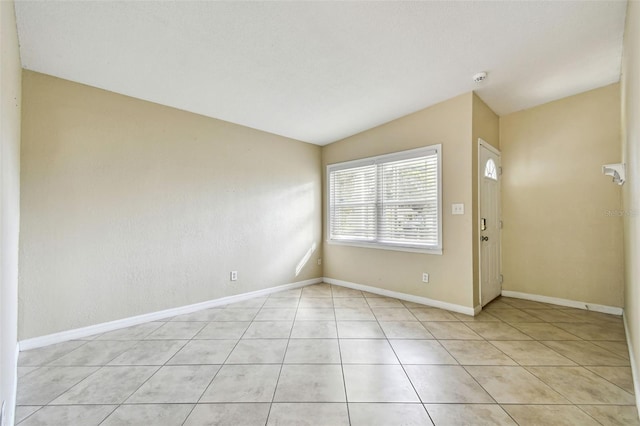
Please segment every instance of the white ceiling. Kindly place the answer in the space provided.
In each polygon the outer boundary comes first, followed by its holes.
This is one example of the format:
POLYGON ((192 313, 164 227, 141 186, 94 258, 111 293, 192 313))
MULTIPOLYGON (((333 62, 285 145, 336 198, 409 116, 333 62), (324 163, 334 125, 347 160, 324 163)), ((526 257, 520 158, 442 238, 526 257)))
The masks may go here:
POLYGON ((329 2, 83 1, 21 1, 16 4, 21 56, 24 68, 320 145, 327 144, 474 89, 495 112, 502 115, 619 81, 626 1, 445 2, 329 2), (489 78, 479 86, 471 81, 472 74, 487 70, 489 78))

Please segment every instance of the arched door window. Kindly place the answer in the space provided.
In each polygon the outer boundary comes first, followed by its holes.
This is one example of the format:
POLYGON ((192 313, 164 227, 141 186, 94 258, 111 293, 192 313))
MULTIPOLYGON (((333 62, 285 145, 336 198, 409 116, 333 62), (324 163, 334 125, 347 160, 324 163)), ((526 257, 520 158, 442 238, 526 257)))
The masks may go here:
POLYGON ((484 171, 484 176, 491 179, 496 180, 498 179, 497 174, 497 169, 495 163, 493 159, 489 158, 486 163, 484 171))

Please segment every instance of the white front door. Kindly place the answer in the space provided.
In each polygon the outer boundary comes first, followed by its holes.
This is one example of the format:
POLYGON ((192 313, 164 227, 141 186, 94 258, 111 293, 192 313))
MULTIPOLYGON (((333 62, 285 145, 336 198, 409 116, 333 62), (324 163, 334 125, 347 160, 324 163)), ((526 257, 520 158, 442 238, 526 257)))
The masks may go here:
POLYGON ((483 307, 499 295, 502 289, 501 278, 501 241, 500 176, 501 172, 500 163, 500 152, 482 140, 479 140, 479 206, 480 284, 481 303, 483 307))

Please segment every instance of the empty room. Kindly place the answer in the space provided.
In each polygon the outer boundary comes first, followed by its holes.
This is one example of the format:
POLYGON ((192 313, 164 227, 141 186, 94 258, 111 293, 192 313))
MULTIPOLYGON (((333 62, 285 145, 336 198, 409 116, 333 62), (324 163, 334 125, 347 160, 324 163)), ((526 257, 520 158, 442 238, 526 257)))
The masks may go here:
POLYGON ((62 1, 0 0, 0 425, 248 425, 640 425, 640 224, 640 1, 62 1))

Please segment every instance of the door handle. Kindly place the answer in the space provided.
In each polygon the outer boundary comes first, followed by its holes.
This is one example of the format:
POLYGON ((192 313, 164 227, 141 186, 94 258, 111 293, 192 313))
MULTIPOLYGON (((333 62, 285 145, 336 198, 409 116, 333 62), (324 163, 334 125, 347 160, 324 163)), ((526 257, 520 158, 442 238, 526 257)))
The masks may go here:
POLYGON ((481 236, 481 241, 488 241, 489 239, 489 237, 487 236, 481 236))

